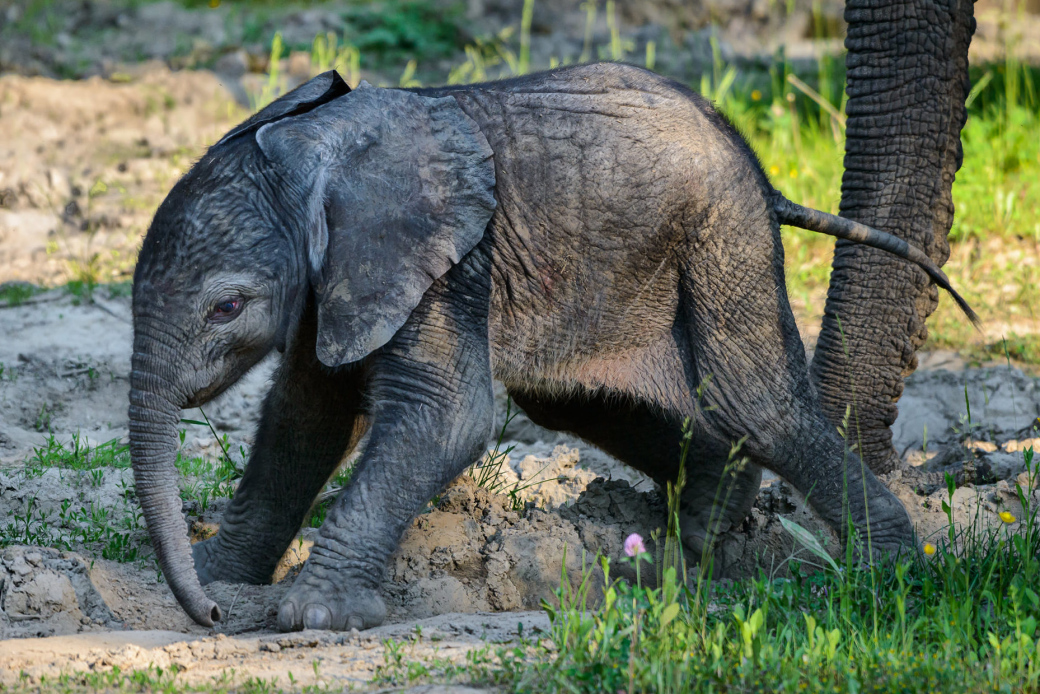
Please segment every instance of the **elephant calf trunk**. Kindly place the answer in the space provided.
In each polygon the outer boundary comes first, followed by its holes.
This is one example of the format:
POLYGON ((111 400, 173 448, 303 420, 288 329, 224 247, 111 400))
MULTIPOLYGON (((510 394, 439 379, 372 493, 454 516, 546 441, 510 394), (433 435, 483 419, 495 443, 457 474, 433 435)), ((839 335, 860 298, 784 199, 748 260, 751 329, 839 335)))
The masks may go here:
POLYGON ((954 299, 976 329, 980 328, 980 319, 963 297, 953 288, 948 278, 934 261, 920 249, 895 236, 848 219, 799 205, 787 199, 777 191, 773 192, 772 203, 780 223, 825 234, 886 251, 921 267, 937 285, 947 291, 954 299))
POLYGON ((133 374, 130 398, 130 449, 136 492, 162 572, 177 600, 194 621, 203 626, 212 626, 222 618, 220 608, 204 593, 196 574, 182 511, 182 502, 179 494, 178 475, 175 465, 177 445, 176 426, 179 420, 179 408, 147 387, 146 382, 158 380, 135 369, 133 374))

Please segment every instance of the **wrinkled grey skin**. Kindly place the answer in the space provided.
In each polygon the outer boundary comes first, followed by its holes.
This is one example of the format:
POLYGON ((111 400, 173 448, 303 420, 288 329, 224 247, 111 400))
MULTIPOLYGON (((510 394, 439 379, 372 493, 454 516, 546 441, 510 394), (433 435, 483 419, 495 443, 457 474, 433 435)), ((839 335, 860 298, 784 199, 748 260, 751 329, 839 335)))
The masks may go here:
MULTIPOLYGON (((840 214, 905 239, 942 265, 950 254, 947 238, 953 221, 952 185, 963 158, 960 133, 966 118, 965 98, 970 90, 968 75, 968 49, 975 26, 972 0, 847 0, 847 108, 846 153, 840 214)), ((925 320, 937 306, 937 290, 910 266, 874 249, 838 241, 823 322, 811 370, 825 413, 835 425, 842 419, 855 389, 859 440, 865 461, 875 473, 890 472, 902 462, 892 444, 891 426, 898 414, 896 403, 903 391, 903 379, 917 368, 916 351, 927 339, 925 320)))
MULTIPOLYGON (((732 443, 746 436, 741 452, 754 463, 740 474, 722 521, 739 524, 757 491, 761 465, 774 470, 806 495, 815 511, 840 530, 845 483, 852 520, 880 548, 895 549, 911 541, 913 530, 903 506, 845 447, 817 401, 785 289, 779 217, 797 217, 837 234, 892 245, 871 230, 799 208, 776 195, 745 143, 704 100, 667 79, 633 67, 603 64, 568 68, 499 83, 411 92, 364 87, 350 93, 331 72, 316 78, 230 133, 180 181, 158 211, 141 251, 134 284, 135 334, 131 402, 131 449, 139 496, 166 579, 186 611, 201 624, 213 624, 221 615, 199 586, 213 580, 266 583, 324 482, 367 430, 370 435, 350 483, 329 512, 308 562, 278 610, 281 629, 367 627, 381 623, 386 611, 377 591, 386 560, 416 512, 484 451, 493 427, 492 380, 498 378, 536 423, 576 433, 662 483, 675 478, 682 420, 693 418, 693 451, 683 512, 684 535, 697 546, 732 443), (178 411, 214 398, 275 347, 285 352, 265 403, 251 459, 216 537, 188 547, 174 470, 178 411)), ((941 271, 925 268, 941 284, 941 271)))

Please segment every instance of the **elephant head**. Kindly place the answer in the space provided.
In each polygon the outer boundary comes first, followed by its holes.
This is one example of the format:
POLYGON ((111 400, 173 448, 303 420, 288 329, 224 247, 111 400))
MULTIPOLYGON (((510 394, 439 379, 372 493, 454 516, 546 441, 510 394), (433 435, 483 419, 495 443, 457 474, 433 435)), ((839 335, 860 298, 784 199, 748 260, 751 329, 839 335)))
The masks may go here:
POLYGON ((202 404, 224 391, 271 351, 292 341, 305 304, 313 301, 318 313, 318 358, 331 369, 358 361, 387 342, 408 317, 430 285, 478 243, 495 208, 492 151, 481 133, 452 98, 427 98, 413 93, 364 87, 352 91, 331 71, 296 89, 227 134, 175 186, 159 208, 144 241, 134 277, 133 302, 134 330, 130 403, 130 447, 138 497, 165 578, 182 606, 200 624, 211 625, 221 617, 218 606, 203 593, 192 562, 175 467, 179 410, 202 404))
MULTIPOLYGON (((848 21, 846 153, 841 205, 841 215, 894 235, 923 250, 941 267, 950 254, 947 238, 953 222, 952 183, 962 161, 960 133, 966 118, 965 99, 969 90, 968 49, 975 26, 972 0, 848 0, 845 12, 848 21)), ((823 324, 811 369, 824 411, 832 422, 839 424, 849 404, 856 406, 862 456, 874 472, 890 472, 899 463, 890 428, 895 421, 904 378, 917 367, 916 351, 926 339, 925 319, 937 307, 937 289, 920 273, 880 251, 844 241, 837 242, 823 324)))

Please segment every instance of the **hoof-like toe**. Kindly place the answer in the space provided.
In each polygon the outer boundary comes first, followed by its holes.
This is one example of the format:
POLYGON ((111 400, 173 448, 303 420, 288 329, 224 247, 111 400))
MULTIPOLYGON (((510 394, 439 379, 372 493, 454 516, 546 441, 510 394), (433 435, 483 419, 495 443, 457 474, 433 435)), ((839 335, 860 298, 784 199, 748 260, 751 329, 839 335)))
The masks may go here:
POLYGON ((280 631, 285 632, 297 630, 295 617, 296 611, 293 603, 286 601, 281 604, 278 613, 278 627, 280 631))
POLYGON ((332 615, 330 611, 326 606, 318 604, 309 604, 304 608, 303 623, 305 629, 316 629, 327 630, 332 628, 332 615))

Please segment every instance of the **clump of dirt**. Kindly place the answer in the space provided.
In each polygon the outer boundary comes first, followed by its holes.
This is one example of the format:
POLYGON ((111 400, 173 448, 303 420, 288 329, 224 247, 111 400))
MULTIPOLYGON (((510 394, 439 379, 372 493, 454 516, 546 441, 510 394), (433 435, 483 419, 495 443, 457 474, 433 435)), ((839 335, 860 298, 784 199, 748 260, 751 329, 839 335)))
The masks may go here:
POLYGON ((120 626, 91 580, 89 564, 78 555, 53 549, 13 546, 0 551, 0 639, 37 637, 77 633, 81 631, 116 628, 120 626))

